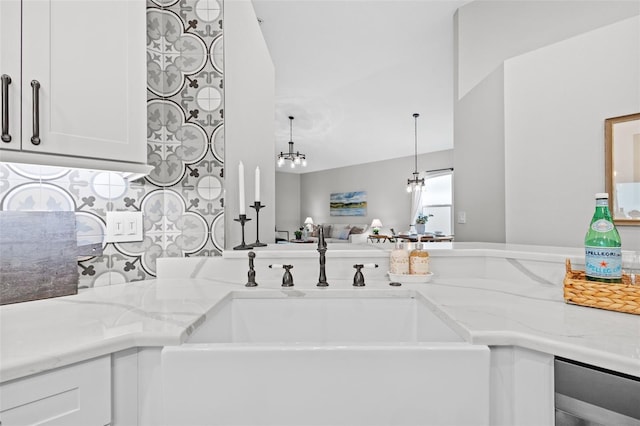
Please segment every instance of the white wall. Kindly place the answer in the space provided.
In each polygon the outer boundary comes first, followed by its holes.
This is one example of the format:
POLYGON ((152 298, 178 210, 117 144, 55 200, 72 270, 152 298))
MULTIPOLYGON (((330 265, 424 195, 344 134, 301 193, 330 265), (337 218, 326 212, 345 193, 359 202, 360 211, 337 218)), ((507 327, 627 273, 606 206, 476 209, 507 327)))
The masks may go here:
POLYGON ((454 221, 457 222, 457 215, 463 212, 466 216, 466 224, 454 223, 456 241, 505 242, 505 236, 504 114, 503 68, 499 67, 458 102, 455 107, 454 136, 455 143, 454 156, 455 173, 454 178, 454 221))
MULTIPOLYGON (((593 210, 593 193, 604 191, 604 118, 640 111, 640 97, 638 57, 640 50, 637 23, 621 22, 640 13, 640 1, 575 2, 476 1, 459 9, 456 18, 456 92, 457 101, 454 109, 455 183, 456 212, 473 208, 467 224, 456 227, 457 241, 491 240, 488 233, 505 236, 503 241, 539 244, 580 246, 593 210), (504 196, 504 213, 485 210, 500 207, 500 198, 504 196), (504 215, 503 230, 494 219, 504 215), (505 171, 501 181, 500 176, 486 170, 505 171)), ((640 249, 640 227, 619 227, 625 249, 640 249)))
MULTIPOLYGON (((291 173, 275 172, 275 186, 276 184, 275 196, 276 230, 289 231, 289 237, 294 238, 293 232, 299 229, 303 224, 305 217, 301 219, 300 208, 300 174, 291 173)), ((284 238, 283 234, 277 235, 284 238)))
MULTIPOLYGON (((581 245, 594 208, 594 193, 604 191, 604 118, 640 112, 640 18, 634 17, 515 58, 505 62, 505 116, 506 242, 577 246, 581 245)), ((633 244, 633 235, 629 234, 622 239, 626 248, 633 244)), ((619 226, 619 232, 625 232, 628 228, 619 226)))
POLYGON ((232 220, 239 216, 238 168, 239 160, 243 161, 245 168, 245 186, 246 214, 252 221, 247 223, 245 230, 245 243, 253 243, 256 239, 255 210, 248 207, 254 200, 254 169, 259 165, 261 172, 261 202, 268 207, 260 210, 260 242, 272 243, 275 239, 275 142, 274 138, 275 84, 275 75, 274 68, 261 32, 250 0, 225 0, 224 5, 224 19, 225 33, 224 37, 225 133, 225 248, 229 249, 239 244, 241 240, 240 224, 232 220))
MULTIPOLYGON (((406 180, 412 177, 414 166, 414 156, 406 157, 304 174, 300 176, 300 223, 308 216, 312 216, 314 223, 335 223, 370 224, 375 217, 382 221, 384 231, 393 228, 398 232, 409 229, 410 221, 410 196, 406 191, 406 180), (329 207, 330 193, 348 191, 367 191, 367 216, 330 216, 329 207)), ((418 156, 418 171, 453 167, 453 150, 445 150, 418 156)))
POLYGON ((475 0, 458 9, 457 54, 458 69, 457 81, 458 99, 464 96, 503 63, 507 59, 533 50, 618 21, 638 14, 638 4, 637 0, 498 0, 475 0))

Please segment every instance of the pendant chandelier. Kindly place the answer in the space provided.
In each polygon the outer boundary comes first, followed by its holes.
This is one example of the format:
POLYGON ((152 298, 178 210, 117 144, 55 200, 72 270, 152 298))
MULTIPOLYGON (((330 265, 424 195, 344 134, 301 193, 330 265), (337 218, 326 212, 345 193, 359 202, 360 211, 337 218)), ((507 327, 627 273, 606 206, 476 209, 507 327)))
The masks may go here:
POLYGON ((290 125, 290 141, 288 142, 289 146, 289 151, 286 153, 281 152, 277 157, 277 163, 278 167, 282 167, 287 160, 291 162, 289 167, 294 168, 300 164, 304 167, 306 167, 307 163, 305 154, 303 154, 297 151, 295 153, 293 147, 294 143, 292 139, 292 124, 294 117, 289 115, 290 125))
POLYGON ((407 179, 407 192, 411 192, 418 191, 422 190, 425 184, 425 178, 419 178, 419 174, 417 170, 417 119, 419 116, 418 112, 413 114, 415 125, 415 147, 414 156, 415 166, 413 174, 413 178, 407 179))

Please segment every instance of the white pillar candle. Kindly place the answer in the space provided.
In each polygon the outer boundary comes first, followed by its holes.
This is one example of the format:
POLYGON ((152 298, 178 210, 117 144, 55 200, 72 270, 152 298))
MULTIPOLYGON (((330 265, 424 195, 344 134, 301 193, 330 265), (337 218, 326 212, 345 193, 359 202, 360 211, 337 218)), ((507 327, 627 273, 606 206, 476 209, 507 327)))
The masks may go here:
POLYGON ((260 201, 260 170, 258 165, 255 170, 255 201, 258 202, 260 201))
POLYGON ((239 172, 239 179, 238 183, 239 193, 239 214, 242 215, 246 214, 245 207, 245 194, 244 189, 245 191, 244 178, 244 166, 241 160, 238 167, 239 172))

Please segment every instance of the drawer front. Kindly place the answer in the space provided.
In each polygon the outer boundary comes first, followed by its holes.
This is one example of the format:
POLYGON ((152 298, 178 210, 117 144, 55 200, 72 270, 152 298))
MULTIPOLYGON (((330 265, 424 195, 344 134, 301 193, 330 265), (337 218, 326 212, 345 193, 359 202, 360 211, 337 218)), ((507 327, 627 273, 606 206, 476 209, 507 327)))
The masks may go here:
POLYGON ((27 425, 67 426, 84 425, 105 425, 110 423, 111 406, 110 355, 95 359, 0 384, 0 419, 2 426, 27 425))

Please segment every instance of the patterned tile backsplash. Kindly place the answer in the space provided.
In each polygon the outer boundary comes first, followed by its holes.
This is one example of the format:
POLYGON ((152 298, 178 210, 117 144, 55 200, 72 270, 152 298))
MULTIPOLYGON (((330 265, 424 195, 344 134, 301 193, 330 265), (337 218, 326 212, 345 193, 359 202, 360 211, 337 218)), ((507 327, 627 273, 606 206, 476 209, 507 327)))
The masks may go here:
POLYGON ((103 242, 106 231, 106 211, 142 210, 144 217, 144 241, 132 243, 103 243, 103 255, 78 258, 80 288, 114 284, 146 279, 155 276, 157 257, 210 256, 220 255, 224 246, 224 188, 223 61, 222 0, 147 0, 147 141, 148 163, 155 168, 145 179, 129 182, 117 174, 108 172, 35 166, 0 164, 0 211, 75 211, 78 245, 103 242))

